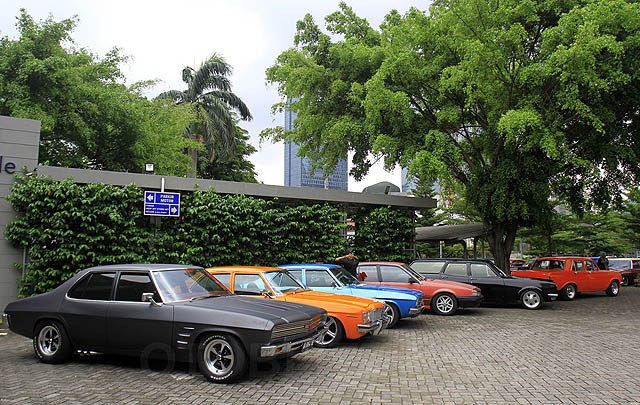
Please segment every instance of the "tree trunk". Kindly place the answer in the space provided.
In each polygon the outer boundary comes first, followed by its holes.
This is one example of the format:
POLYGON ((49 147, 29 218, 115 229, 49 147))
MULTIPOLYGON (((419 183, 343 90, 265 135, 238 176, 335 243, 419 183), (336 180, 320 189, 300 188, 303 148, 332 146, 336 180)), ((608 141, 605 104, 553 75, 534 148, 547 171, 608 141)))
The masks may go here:
POLYGON ((198 149, 194 148, 189 148, 188 151, 188 155, 191 157, 192 161, 191 165, 191 169, 188 176, 193 178, 197 177, 197 167, 198 153, 198 149))
POLYGON ((510 274, 510 256, 513 246, 518 228, 517 224, 491 223, 485 222, 485 226, 488 230, 487 237, 495 262, 496 266, 504 271, 505 273, 510 274))

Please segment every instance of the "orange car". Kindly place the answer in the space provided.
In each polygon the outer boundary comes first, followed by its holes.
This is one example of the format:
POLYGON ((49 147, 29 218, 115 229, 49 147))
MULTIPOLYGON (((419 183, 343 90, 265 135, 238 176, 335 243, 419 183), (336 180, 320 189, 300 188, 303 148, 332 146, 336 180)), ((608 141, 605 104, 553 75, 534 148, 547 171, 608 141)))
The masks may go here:
POLYGON ((367 298, 335 294, 308 290, 284 269, 268 267, 238 266, 231 267, 216 267, 207 269, 212 275, 236 294, 311 305, 325 309, 328 314, 325 334, 317 339, 314 344, 318 347, 333 347, 346 337, 348 339, 356 339, 369 334, 378 335, 387 323, 383 316, 383 302, 367 298))

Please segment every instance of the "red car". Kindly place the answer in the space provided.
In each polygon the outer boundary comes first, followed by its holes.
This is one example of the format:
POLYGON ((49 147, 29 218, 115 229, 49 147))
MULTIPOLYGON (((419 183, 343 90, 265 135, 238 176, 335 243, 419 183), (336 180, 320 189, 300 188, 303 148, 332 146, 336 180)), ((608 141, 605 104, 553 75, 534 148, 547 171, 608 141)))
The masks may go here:
POLYGON ((622 278, 622 285, 624 286, 633 285, 640 276, 640 258, 609 258, 609 269, 617 272, 621 274, 622 278))
POLYGON ((578 294, 582 292, 605 291, 607 295, 612 296, 618 295, 619 290, 622 278, 618 272, 600 270, 594 261, 589 258, 583 257, 549 257, 537 259, 530 270, 511 271, 511 275, 518 277, 522 277, 554 281, 556 285, 561 297, 566 300, 573 300, 578 294))
POLYGON ((366 284, 379 284, 414 289, 424 293, 423 302, 426 309, 431 308, 437 315, 453 315, 458 309, 478 306, 482 301, 483 297, 479 288, 463 283, 441 280, 435 280, 427 279, 402 262, 362 262, 357 266, 358 278, 366 284))

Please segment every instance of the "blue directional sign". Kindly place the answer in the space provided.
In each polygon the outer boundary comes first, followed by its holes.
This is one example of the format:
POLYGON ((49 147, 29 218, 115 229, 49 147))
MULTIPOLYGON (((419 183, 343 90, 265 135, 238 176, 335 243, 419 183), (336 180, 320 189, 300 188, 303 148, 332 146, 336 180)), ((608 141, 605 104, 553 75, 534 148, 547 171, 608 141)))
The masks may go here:
POLYGON ((144 200, 144 215, 155 216, 179 217, 180 213, 180 193, 169 193, 163 192, 145 191, 144 200))

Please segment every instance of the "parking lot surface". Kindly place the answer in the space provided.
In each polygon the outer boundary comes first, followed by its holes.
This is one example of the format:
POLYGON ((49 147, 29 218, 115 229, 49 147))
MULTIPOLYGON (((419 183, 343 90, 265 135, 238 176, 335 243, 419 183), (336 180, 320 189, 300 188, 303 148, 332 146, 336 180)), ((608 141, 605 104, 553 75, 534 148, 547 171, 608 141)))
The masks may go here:
POLYGON ((379 336, 348 342, 334 349, 315 349, 290 359, 285 370, 251 369, 247 377, 232 385, 209 384, 194 368, 182 363, 161 371, 164 363, 144 365, 140 359, 96 354, 76 356, 71 362, 60 365, 46 365, 37 360, 30 340, 0 329, 0 404, 156 404, 305 404, 341 403, 446 404, 603 404, 640 403, 640 288, 625 287, 616 298, 606 297, 604 293, 584 294, 573 302, 555 301, 539 311, 527 311, 516 306, 467 309, 452 317, 443 317, 427 314, 415 319, 402 320, 395 329, 383 331, 379 336))

